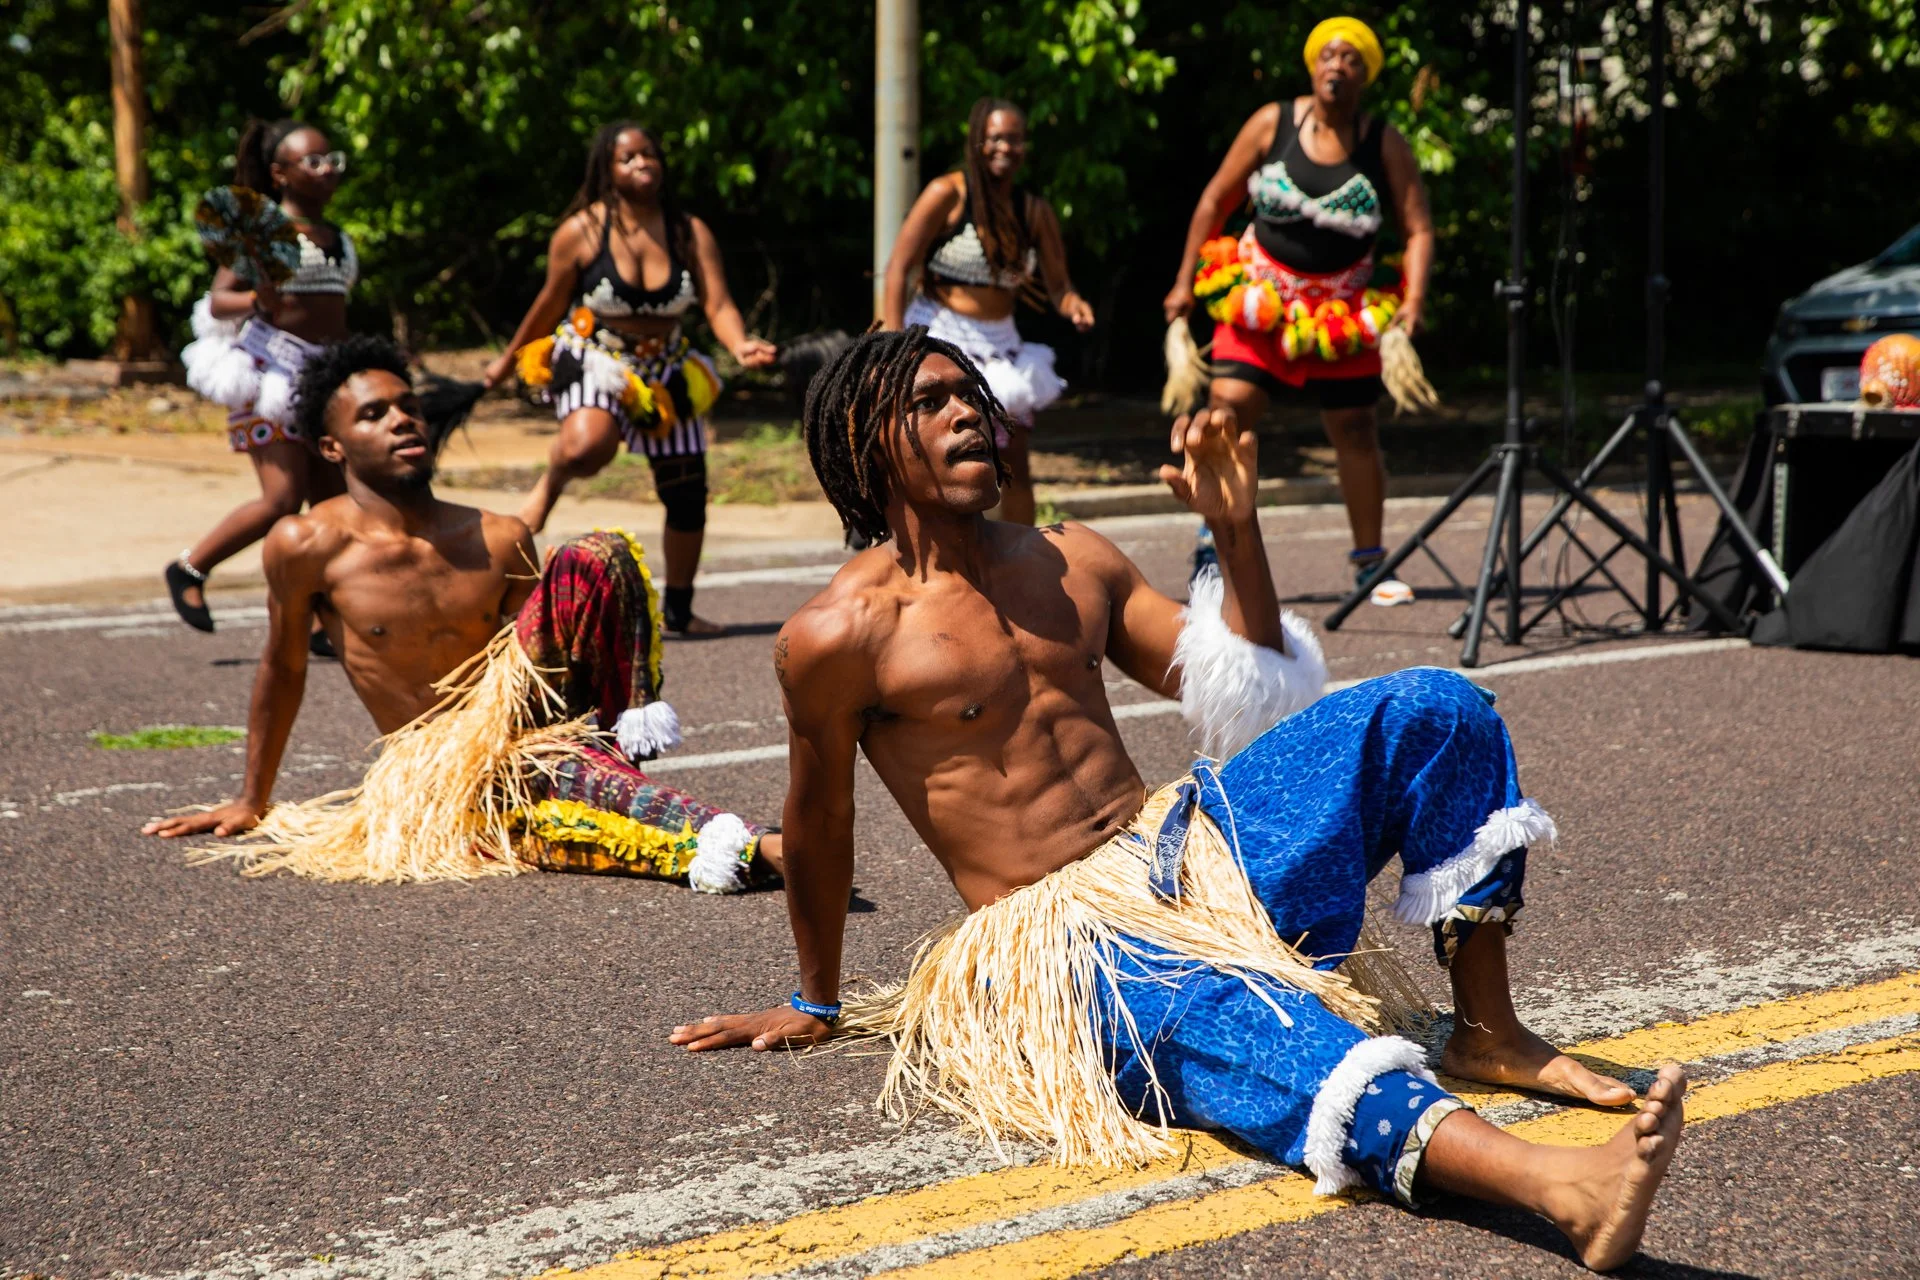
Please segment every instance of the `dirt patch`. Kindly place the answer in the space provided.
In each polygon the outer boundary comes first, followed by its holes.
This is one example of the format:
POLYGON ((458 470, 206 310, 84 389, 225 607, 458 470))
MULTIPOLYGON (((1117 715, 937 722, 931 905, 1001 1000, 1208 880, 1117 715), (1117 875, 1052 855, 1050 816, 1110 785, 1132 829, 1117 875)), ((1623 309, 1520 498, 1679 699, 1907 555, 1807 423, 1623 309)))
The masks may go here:
POLYGON ((54 437, 83 434, 152 434, 167 435, 223 433, 227 430, 227 411, 178 386, 136 386, 80 395, 8 399, 0 400, 0 432, 54 437))

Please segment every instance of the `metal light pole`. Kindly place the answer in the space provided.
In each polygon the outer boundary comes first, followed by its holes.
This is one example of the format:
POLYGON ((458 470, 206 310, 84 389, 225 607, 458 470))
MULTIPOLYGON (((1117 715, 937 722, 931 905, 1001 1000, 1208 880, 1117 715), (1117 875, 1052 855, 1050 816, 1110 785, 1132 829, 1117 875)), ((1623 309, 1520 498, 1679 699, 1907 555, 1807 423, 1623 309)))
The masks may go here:
POLYGON ((920 30, 918 0, 876 0, 876 66, 875 89, 873 315, 881 316, 885 272, 897 233, 919 191, 918 137, 920 124, 919 57, 920 30))

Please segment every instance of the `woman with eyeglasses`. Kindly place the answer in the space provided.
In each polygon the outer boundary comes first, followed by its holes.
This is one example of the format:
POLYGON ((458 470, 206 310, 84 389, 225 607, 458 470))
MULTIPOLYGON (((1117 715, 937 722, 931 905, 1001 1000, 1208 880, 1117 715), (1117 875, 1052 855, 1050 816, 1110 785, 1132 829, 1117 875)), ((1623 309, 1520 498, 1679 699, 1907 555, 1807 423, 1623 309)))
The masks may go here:
POLYGON ((1002 490, 1001 519, 1030 524, 1036 511, 1026 436, 1037 412, 1057 400, 1067 385, 1055 372, 1052 348, 1022 340, 1012 315, 1022 297, 1035 307, 1046 303, 1083 333, 1094 325, 1094 312, 1070 281, 1059 220, 1048 202, 1015 181, 1027 155, 1027 117, 1014 103, 984 96, 970 110, 964 168, 931 181, 910 211, 895 242, 885 276, 883 323, 888 330, 922 324, 932 336, 951 342, 974 361, 1014 425, 997 442, 1012 479, 1002 490), (911 277, 919 275, 917 295, 911 277))
MULTIPOLYGON (((190 387, 229 409, 229 447, 250 456, 260 483, 260 496, 238 506, 166 569, 165 577, 174 606, 186 624, 210 633, 215 626, 203 592, 209 574, 222 562, 265 536, 279 518, 344 491, 339 468, 321 459, 295 423, 292 390, 307 359, 324 345, 347 337, 347 295, 359 276, 354 243, 345 231, 324 220, 323 214, 345 171, 346 159, 318 129, 296 120, 252 121, 240 138, 235 160, 235 183, 275 200, 296 231, 300 263, 290 278, 277 285, 261 277, 245 257, 217 271, 209 293, 196 305, 192 322, 197 341, 181 353, 190 387), (252 358, 236 362, 229 354, 237 350, 252 358)), ((316 633, 316 652, 325 653, 323 633, 316 633)))

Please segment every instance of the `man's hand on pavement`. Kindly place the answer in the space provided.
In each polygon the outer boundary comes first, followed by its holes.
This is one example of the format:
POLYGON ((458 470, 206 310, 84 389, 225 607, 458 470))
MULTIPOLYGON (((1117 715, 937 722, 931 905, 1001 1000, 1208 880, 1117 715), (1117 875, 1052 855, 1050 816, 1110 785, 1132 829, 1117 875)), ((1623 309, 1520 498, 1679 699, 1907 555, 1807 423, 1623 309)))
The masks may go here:
POLYGON ((823 1042, 834 1034, 834 1025, 785 1005, 751 1014, 708 1017, 698 1022, 675 1027, 669 1038, 672 1043, 696 1052, 749 1045, 755 1050, 805 1047, 823 1042))
POLYGON ((218 837, 240 834, 257 826, 264 815, 265 808, 243 800, 234 800, 207 811, 169 816, 152 820, 142 827, 142 834, 171 838, 190 835, 211 834, 218 837))
POLYGON ((1183 504, 1215 527, 1243 522, 1253 517, 1257 496, 1257 438, 1252 430, 1242 430, 1233 411, 1226 408, 1210 408, 1177 418, 1172 427, 1170 443, 1173 451, 1182 456, 1182 467, 1163 465, 1158 474, 1183 504))

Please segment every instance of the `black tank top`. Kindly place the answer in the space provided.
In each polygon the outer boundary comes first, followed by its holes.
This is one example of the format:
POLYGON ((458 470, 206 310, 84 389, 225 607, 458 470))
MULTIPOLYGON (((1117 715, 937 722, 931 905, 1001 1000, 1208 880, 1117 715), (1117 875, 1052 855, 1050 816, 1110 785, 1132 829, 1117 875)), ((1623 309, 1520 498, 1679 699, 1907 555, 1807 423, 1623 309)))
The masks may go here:
POLYGON ((669 227, 666 242, 669 259, 669 272, 666 282, 658 289, 648 289, 631 284, 621 276, 611 248, 612 214, 609 206, 603 226, 599 253, 581 272, 578 283, 576 305, 584 305, 600 318, 619 318, 631 316, 677 318, 689 309, 698 297, 692 273, 680 259, 675 246, 676 238, 669 227))
POLYGON ((1258 244, 1276 260, 1301 272, 1326 273, 1352 266, 1373 249, 1389 190, 1382 157, 1383 121, 1372 116, 1361 120, 1356 145, 1347 160, 1333 165, 1320 165, 1309 158, 1301 145, 1294 103, 1283 103, 1272 146, 1263 164, 1248 180, 1258 244))

